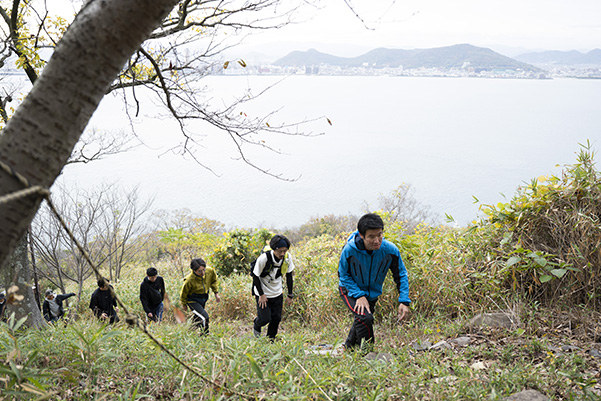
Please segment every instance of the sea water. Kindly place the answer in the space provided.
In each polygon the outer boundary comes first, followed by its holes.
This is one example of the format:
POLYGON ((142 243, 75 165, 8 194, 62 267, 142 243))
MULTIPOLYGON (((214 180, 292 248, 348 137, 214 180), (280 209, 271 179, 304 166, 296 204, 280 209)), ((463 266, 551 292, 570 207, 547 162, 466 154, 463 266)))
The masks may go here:
MULTIPOLYGON (((209 76, 198 86, 208 89, 207 106, 217 110, 236 96, 243 99, 260 94, 253 102, 241 104, 235 109, 237 115, 250 119, 270 115, 263 123, 270 126, 308 121, 298 129, 313 136, 269 134, 257 137, 250 134, 245 138, 273 148, 254 146, 206 125, 190 124, 187 131, 195 142, 189 144, 194 156, 180 154, 185 139, 177 125, 170 123, 160 105, 145 102, 132 126, 144 145, 128 152, 86 165, 72 165, 65 168, 60 180, 71 186, 90 186, 115 182, 124 187, 138 186, 142 196, 155 198, 154 208, 170 210, 187 208, 197 215, 221 221, 229 227, 290 227, 302 224, 313 216, 359 214, 368 209, 377 209, 379 196, 386 195, 403 183, 412 185, 414 198, 444 222, 446 215, 452 216, 456 224, 464 226, 479 216, 478 205, 508 201, 519 186, 543 175, 560 174, 563 166, 576 162, 576 156, 587 139, 597 151, 601 145, 601 80, 557 79, 552 80, 338 76, 209 76)), ((128 131, 130 126, 120 97, 108 95, 95 114, 88 128, 128 131)))

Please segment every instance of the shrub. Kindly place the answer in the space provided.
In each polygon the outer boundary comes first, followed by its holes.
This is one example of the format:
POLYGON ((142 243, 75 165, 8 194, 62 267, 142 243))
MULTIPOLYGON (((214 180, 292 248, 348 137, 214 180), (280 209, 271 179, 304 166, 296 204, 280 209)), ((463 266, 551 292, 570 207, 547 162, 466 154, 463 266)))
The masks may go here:
POLYGON ((258 257, 265 245, 273 235, 271 232, 265 229, 261 229, 254 231, 237 229, 224 234, 226 239, 215 248, 210 258, 210 262, 216 269, 219 275, 224 276, 228 276, 233 273, 248 273, 250 262, 258 257))
POLYGON ((505 285, 530 297, 545 302, 563 301, 569 304, 585 304, 598 310, 601 305, 598 300, 601 281, 601 176, 595 167, 594 156, 589 145, 579 152, 576 164, 565 167, 561 177, 541 177, 520 188, 510 202, 485 206, 483 210, 487 217, 479 223, 479 227, 494 226, 502 236, 496 248, 497 252, 496 258, 501 266, 500 272, 505 280, 505 285))

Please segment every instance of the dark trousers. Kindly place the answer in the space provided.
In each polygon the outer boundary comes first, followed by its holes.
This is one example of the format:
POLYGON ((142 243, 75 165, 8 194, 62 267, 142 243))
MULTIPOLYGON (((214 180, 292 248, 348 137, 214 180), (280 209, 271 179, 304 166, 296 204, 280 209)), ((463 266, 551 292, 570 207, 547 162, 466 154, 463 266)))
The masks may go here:
POLYGON ((255 331, 260 333, 263 326, 268 325, 267 332, 267 336, 272 339, 275 339, 281 319, 283 303, 283 294, 275 298, 267 298, 267 305, 263 308, 260 307, 258 303, 259 297, 255 295, 257 306, 257 317, 255 318, 253 327, 255 331))
POLYGON ((189 301, 188 305, 193 312, 193 316, 195 324, 198 328, 202 329, 205 333, 209 333, 209 316, 205 309, 206 302, 208 298, 208 294, 202 294, 207 296, 206 297, 194 296, 193 301, 192 301, 190 296, 188 299, 189 301))
POLYGON ((94 314, 99 318, 101 318, 102 314, 102 313, 106 313, 109 317, 109 324, 113 324, 119 322, 120 320, 115 309, 112 308, 108 311, 103 311, 97 308, 94 310, 94 314))
POLYGON ((373 344, 375 340, 374 336, 373 327, 374 318, 373 315, 377 299, 369 302, 371 313, 366 311, 362 314, 355 313, 355 306, 357 299, 349 296, 347 289, 343 287, 339 287, 341 297, 345 305, 350 309, 353 314, 354 319, 344 346, 348 349, 362 345, 362 342, 368 343, 368 342, 373 344))
POLYGON ((116 310, 110 317, 109 323, 112 324, 119 322, 120 320, 116 312, 116 310))
POLYGON ((164 305, 162 301, 157 307, 152 310, 152 318, 148 318, 151 320, 157 322, 161 322, 162 320, 163 313, 164 309, 164 305))

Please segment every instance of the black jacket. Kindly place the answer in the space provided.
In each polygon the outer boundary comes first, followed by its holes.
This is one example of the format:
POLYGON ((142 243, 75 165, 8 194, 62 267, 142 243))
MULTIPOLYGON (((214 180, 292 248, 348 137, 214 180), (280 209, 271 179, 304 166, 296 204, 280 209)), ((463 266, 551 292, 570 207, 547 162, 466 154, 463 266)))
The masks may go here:
POLYGON ((46 321, 51 321, 55 317, 62 318, 64 315, 64 311, 62 301, 68 298, 77 295, 74 293, 64 294, 56 295, 55 301, 58 305, 59 309, 58 316, 54 316, 51 311, 49 302, 46 298, 43 304, 43 314, 46 321))
POLYGON ((116 299, 111 296, 111 290, 109 289, 103 291, 97 288, 92 295, 89 308, 94 312, 95 316, 101 317, 102 313, 106 313, 109 317, 113 318, 117 316, 115 308, 117 306, 116 299))
POLYGON ((144 310, 146 314, 155 312, 154 311, 163 301, 165 293, 165 287, 163 278, 161 276, 157 276, 156 280, 152 283, 146 276, 140 286, 140 299, 144 310))

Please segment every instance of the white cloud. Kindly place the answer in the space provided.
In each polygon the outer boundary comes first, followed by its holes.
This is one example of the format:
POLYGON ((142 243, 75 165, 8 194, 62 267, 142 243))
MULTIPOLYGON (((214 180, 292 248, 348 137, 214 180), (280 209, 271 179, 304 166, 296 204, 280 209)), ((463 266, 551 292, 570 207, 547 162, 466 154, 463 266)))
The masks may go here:
POLYGON ((306 8, 301 17, 305 22, 288 26, 277 31, 255 35, 247 42, 255 44, 277 42, 344 44, 366 49, 379 47, 412 48, 437 47, 460 43, 468 43, 480 46, 500 46, 539 50, 543 49, 566 50, 589 50, 601 47, 601 0, 409 0, 405 1, 383 0, 358 0, 350 3, 365 22, 356 17, 343 0, 329 0, 322 9, 306 8))

